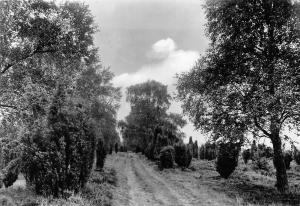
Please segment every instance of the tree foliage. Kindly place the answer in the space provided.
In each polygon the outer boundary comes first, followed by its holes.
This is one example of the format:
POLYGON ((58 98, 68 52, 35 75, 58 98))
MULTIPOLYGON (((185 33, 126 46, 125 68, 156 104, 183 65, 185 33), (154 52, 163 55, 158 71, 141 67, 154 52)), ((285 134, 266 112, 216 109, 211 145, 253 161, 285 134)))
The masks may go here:
POLYGON ((167 111, 170 105, 171 97, 168 93, 167 86, 155 81, 148 81, 143 83, 134 85, 127 88, 127 100, 131 106, 131 110, 125 121, 119 122, 119 125, 122 129, 123 138, 126 146, 128 146, 128 149, 142 151, 144 154, 147 148, 150 160, 155 156, 159 157, 160 149, 164 146, 171 145, 178 140, 181 136, 179 129, 184 126, 186 122, 181 115, 173 113, 168 114, 167 111))
POLYGON ((254 132, 270 138, 273 144, 274 152, 274 163, 277 173, 277 188, 281 191, 286 191, 288 187, 287 177, 283 157, 280 134, 285 126, 293 126, 297 129, 299 125, 300 97, 299 93, 300 39, 299 2, 286 0, 258 0, 250 1, 228 0, 217 1, 207 0, 205 6, 207 20, 207 34, 211 41, 209 49, 190 72, 180 75, 178 81, 179 98, 184 102, 183 107, 198 128, 208 131, 212 131, 215 139, 224 138, 233 141, 243 140, 246 132, 254 132))
POLYGON ((38 193, 60 195, 66 190, 72 190, 76 192, 83 187, 89 175, 92 165, 97 140, 101 139, 106 146, 120 141, 116 128, 116 112, 120 95, 119 88, 114 88, 111 82, 113 75, 108 68, 103 68, 99 61, 98 54, 93 42, 93 36, 96 30, 90 10, 84 3, 68 2, 58 5, 53 2, 41 0, 19 0, 15 1, 9 0, 0 2, 0 26, 1 30, 0 37, 1 44, 0 53, 0 110, 2 115, 1 124, 1 156, 6 158, 0 168, 5 168, 11 160, 22 157, 20 168, 24 173, 28 182, 33 184, 38 193))

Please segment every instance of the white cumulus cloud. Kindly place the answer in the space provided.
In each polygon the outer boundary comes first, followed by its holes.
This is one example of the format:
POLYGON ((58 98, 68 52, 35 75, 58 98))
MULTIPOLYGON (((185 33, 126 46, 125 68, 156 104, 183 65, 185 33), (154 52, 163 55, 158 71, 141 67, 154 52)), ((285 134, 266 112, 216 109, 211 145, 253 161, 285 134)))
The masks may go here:
POLYGON ((133 73, 124 73, 115 77, 113 80, 114 85, 121 87, 127 87, 131 85, 144 82, 148 80, 155 80, 167 85, 172 86, 176 82, 175 75, 182 72, 190 70, 193 66, 195 62, 199 57, 199 53, 197 51, 193 51, 177 50, 176 43, 172 39, 168 38, 166 39, 160 40, 153 44, 150 51, 153 55, 164 56, 164 58, 158 60, 154 63, 142 66, 140 69, 133 73))

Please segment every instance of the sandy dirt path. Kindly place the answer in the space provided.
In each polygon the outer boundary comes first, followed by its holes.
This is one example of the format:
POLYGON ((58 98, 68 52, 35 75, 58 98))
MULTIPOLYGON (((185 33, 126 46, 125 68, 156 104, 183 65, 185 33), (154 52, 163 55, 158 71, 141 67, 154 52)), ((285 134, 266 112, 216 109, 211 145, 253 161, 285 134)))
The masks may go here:
POLYGON ((173 169, 161 171, 158 170, 154 163, 147 160, 144 156, 131 153, 117 153, 119 154, 114 154, 108 157, 106 167, 111 167, 116 170, 117 174, 118 183, 113 195, 113 206, 180 206, 219 205, 236 205, 236 202, 223 194, 217 193, 209 188, 208 187, 197 184, 197 180, 194 176, 187 172, 182 171, 179 169, 173 169))

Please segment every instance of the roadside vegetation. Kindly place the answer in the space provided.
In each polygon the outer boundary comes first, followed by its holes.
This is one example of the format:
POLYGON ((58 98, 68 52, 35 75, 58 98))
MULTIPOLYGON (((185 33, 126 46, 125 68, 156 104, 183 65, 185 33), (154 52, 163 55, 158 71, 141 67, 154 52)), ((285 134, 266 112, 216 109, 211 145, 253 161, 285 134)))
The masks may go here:
MULTIPOLYGON (((2 202, 18 202, 17 206, 23 204, 22 195, 39 199, 38 203, 27 203, 31 205, 59 205, 66 197, 73 205, 88 205, 82 192, 90 188, 96 199, 103 193, 96 190, 104 184, 95 187, 93 180, 101 181, 108 171, 103 171, 104 160, 109 147, 121 141, 116 129, 116 113, 120 96, 119 88, 115 88, 111 83, 113 76, 111 71, 101 65, 97 50, 93 42, 93 36, 97 30, 89 8, 84 3, 72 2, 67 2, 60 4, 51 1, 35 0, 29 1, 21 0, 15 1, 0 1, 0 20, 1 35, 0 64, 0 110, 1 114, 0 137, 0 173, 2 202), (20 175, 25 179, 27 188, 19 189, 19 194, 14 194, 14 185, 20 175), (52 203, 41 197, 48 197, 59 198, 52 203), (93 171, 96 160, 98 173, 93 171)), ((100 205, 103 198, 101 197, 96 205, 100 205)), ((88 202, 93 203, 92 199, 88 197, 88 202)))
MULTIPOLYGON (((205 7, 207 20, 206 29, 211 45, 190 71, 177 75, 177 94, 174 98, 169 94, 167 86, 154 80, 126 87, 126 99, 130 106, 130 112, 124 120, 117 121, 116 116, 121 96, 120 89, 112 86, 113 73, 102 65, 92 38, 97 29, 89 8, 84 3, 68 2, 61 4, 44 0, 0 1, 0 26, 1 30, 0 69, 0 204, 13 206, 56 205, 92 206, 111 205, 117 188, 122 186, 120 171, 130 176, 131 184, 141 183, 155 189, 155 182, 161 190, 167 188, 167 196, 160 196, 164 201, 179 202, 195 196, 196 186, 192 189, 180 185, 178 178, 188 185, 195 179, 199 185, 207 186, 216 193, 226 195, 226 202, 236 198, 237 205, 300 204, 300 152, 295 141, 283 133, 288 129, 299 132, 300 114, 300 2, 285 0, 260 0, 248 1, 226 0, 206 0, 205 7), (183 115, 187 115, 197 128, 208 134, 209 140, 201 146, 190 137, 188 143, 184 143, 185 135, 181 130, 187 123, 183 115), (173 99, 181 101, 184 114, 170 113, 169 109, 173 99), (178 191, 171 190, 178 183, 185 191, 192 192, 182 197, 173 198, 178 191), (268 139, 271 145, 257 144, 257 139, 268 139), (119 171, 110 163, 105 167, 106 158, 119 165, 119 171), (140 153, 144 156, 126 155, 127 151, 140 153), (156 182, 144 181, 142 177, 153 178, 156 182), (291 146, 290 151, 285 148, 286 142, 291 146), (173 183, 163 181, 160 175, 173 183), (122 143, 118 130, 122 136, 122 143)), ((138 187, 133 190, 139 194, 138 187)))

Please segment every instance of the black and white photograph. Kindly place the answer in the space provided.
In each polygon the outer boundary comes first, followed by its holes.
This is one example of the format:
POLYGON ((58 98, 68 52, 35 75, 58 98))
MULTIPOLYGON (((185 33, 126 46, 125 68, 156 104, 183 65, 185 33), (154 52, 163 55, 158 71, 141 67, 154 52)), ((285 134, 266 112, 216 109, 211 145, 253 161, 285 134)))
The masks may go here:
POLYGON ((0 0, 0 206, 300 206, 300 0, 0 0))

